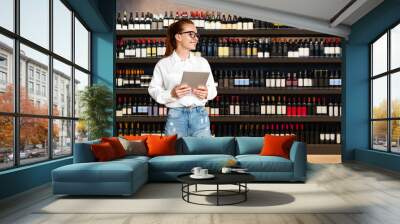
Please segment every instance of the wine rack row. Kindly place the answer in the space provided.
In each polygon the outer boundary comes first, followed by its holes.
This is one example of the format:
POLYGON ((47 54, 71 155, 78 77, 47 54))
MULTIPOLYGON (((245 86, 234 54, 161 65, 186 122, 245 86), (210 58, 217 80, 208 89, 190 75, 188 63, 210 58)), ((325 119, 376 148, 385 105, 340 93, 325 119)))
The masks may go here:
MULTIPOLYGON (((259 88, 255 87, 253 88, 218 88, 217 90, 219 95, 233 94, 240 95, 252 95, 256 94, 258 95, 263 94, 296 95, 341 95, 341 88, 333 88, 329 89, 325 88, 284 88, 280 89, 276 88, 259 88)), ((136 94, 148 94, 147 88, 116 88, 115 92, 117 95, 136 94)))
MULTIPOLYGON (((341 144, 341 139, 340 126, 333 124, 319 124, 317 125, 309 123, 291 123, 287 122, 281 123, 274 122, 266 123, 261 122, 256 124, 250 123, 236 123, 228 124, 216 122, 211 122, 211 131, 213 136, 242 136, 261 137, 267 134, 279 136, 292 135, 296 135, 296 139, 309 144, 341 144)), ((164 124, 149 122, 117 122, 117 131, 118 135, 127 135, 150 134, 162 134, 164 124)))

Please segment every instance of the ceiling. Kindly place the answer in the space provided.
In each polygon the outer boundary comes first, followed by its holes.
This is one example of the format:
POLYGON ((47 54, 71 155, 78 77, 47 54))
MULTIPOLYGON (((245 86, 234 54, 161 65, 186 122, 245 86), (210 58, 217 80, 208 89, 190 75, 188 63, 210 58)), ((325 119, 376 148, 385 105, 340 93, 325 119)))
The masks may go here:
POLYGON ((260 20, 281 23, 295 27, 347 38, 351 31, 351 25, 357 21, 363 16, 384 1, 382 0, 293 0, 205 0, 175 0, 175 2, 186 5, 240 15, 260 20))

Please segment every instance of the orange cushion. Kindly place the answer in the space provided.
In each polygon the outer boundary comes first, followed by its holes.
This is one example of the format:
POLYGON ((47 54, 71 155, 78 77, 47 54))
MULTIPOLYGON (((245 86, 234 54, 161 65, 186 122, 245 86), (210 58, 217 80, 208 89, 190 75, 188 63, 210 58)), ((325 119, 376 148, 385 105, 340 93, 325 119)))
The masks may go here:
POLYGON ((176 143, 177 135, 168 136, 164 136, 150 135, 149 137, 148 135, 146 142, 147 142, 148 152, 148 156, 155 157, 153 156, 170 155, 175 155, 176 153, 176 149, 175 147, 176 143))
POLYGON ((146 140, 149 135, 140 135, 142 136, 134 135, 131 135, 127 136, 121 136, 125 139, 131 141, 138 141, 136 140, 146 141, 146 140))
POLYGON ((261 149, 260 155, 265 156, 278 156, 283 157, 289 159, 290 148, 295 140, 295 136, 291 135, 292 136, 281 136, 265 135, 264 137, 264 141, 262 151, 261 149))
POLYGON ((91 149, 97 161, 107 161, 112 160, 117 158, 117 157, 113 148, 111 144, 107 142, 103 142, 98 144, 93 144, 91 145, 91 149))
POLYGON ((126 155, 126 150, 125 150, 117 137, 104 137, 100 140, 103 142, 107 142, 110 143, 110 144, 114 150, 117 157, 118 158, 125 157, 126 155))

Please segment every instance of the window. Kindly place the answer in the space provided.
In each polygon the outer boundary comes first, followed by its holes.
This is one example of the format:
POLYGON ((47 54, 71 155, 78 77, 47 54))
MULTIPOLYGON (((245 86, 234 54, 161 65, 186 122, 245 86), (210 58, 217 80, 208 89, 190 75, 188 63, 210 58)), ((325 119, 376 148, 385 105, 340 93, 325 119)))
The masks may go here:
POLYGON ((78 70, 75 70, 75 111, 75 117, 79 117, 81 112, 80 103, 80 94, 89 84, 89 74, 84 73, 78 70))
POLYGON ((72 45, 72 12, 59 0, 53 0, 53 30, 54 52, 67 59, 71 61, 72 45))
MULTIPOLYGON (((85 87, 89 85, 89 74, 84 73, 76 69, 75 74, 75 84, 74 82, 75 90, 75 95, 74 93, 75 99, 75 117, 79 117, 81 113, 80 100, 80 93, 85 87)), ((75 141, 77 142, 86 141, 88 138, 88 133, 86 125, 87 124, 83 121, 76 121, 75 124, 75 141)))
POLYGON ((77 64, 86 69, 89 70, 89 33, 87 30, 77 18, 75 18, 75 60, 76 64, 77 64))
MULTIPOLYGON (((0 112, 5 112, 12 113, 14 110, 14 77, 13 79, 14 73, 13 69, 11 65, 11 61, 7 62, 6 63, 4 59, 0 67, 0 77, 1 75, 0 82, 0 112)), ((0 33, 0 52, 1 58, 13 58, 14 45, 13 40, 5 36, 0 33)), ((0 13, 1 15, 3 9, 0 9, 0 13)), ((1 1, 0 5, 2 5, 4 1, 1 1)), ((0 21, 2 17, 0 14, 0 21)))
POLYGON ((90 83, 90 32, 67 3, 61 0, 0 0, 0 26, 5 29, 0 29, 0 170, 9 169, 25 165, 72 155, 74 142, 79 135, 79 140, 88 138, 85 124, 77 127, 80 111, 73 105, 79 105, 79 96, 75 96, 90 83), (19 2, 19 12, 14 13, 14 2, 19 2), (18 82, 18 88, 15 88, 15 78, 18 82), (17 127, 18 133, 13 132, 17 127), (14 21, 20 22, 14 25, 14 21), (15 61, 16 55, 19 60, 15 61), (16 67, 18 73, 14 72, 16 67), (73 59, 72 55, 77 55, 73 59), (14 95, 19 97, 14 99, 14 95))
POLYGON ((4 67, 3 68, 7 67, 7 59, 5 55, 0 55, 0 67, 4 67))
POLYGON ((72 100, 72 93, 70 89, 66 88, 66 86, 70 86, 72 83, 72 70, 71 66, 69 66, 55 59, 53 61, 54 68, 53 71, 53 92, 54 90, 53 99, 54 97, 53 104, 53 114, 56 115, 72 117, 72 108, 69 106, 73 103, 72 102, 68 102, 68 106, 65 112, 61 114, 60 107, 64 105, 64 96, 68 96, 69 100, 73 101, 72 100), (60 96, 61 104, 58 100, 59 94, 62 96, 60 96))
POLYGON ((28 84, 28 92, 29 94, 33 94, 34 92, 34 86, 33 82, 29 81, 28 84))
POLYGON ((34 74, 33 70, 34 70, 32 66, 29 66, 29 72, 28 70, 29 79, 33 80, 34 78, 34 74))
POLYGON ((400 24, 399 24, 382 35, 370 45, 371 59, 371 76, 370 80, 371 90, 371 145, 372 150, 377 150, 395 153, 400 153, 400 92, 398 88, 400 84, 400 24))
POLYGON ((6 90, 6 86, 8 82, 7 78, 7 67, 8 69, 7 62, 7 56, 1 53, 0 54, 0 90, 1 92, 5 92, 6 90))
POLYGON ((25 56, 20 58, 20 113, 28 115, 48 115, 48 108, 49 108, 47 95, 47 91, 44 87, 48 85, 46 78, 46 74, 48 73, 48 68, 49 56, 24 44, 20 44, 20 52, 25 56), (34 94, 29 94, 29 87, 26 82, 25 69, 27 67, 32 67, 35 71, 35 90, 34 94), (30 99, 43 102, 39 104, 34 104, 28 103, 30 99), (43 75, 45 79, 43 83, 43 75), (45 86, 42 85, 45 84, 45 86))
POLYGON ((41 118, 22 117, 20 120, 20 145, 19 149, 20 160, 21 164, 26 164, 40 161, 49 159, 48 158, 49 153, 48 150, 49 145, 48 140, 48 119, 41 118))
POLYGON ((42 73, 42 77, 41 75, 42 79, 41 77, 42 83, 46 83, 47 79, 46 81, 47 77, 48 76, 44 73, 42 73))
POLYGON ((391 45, 391 57, 390 55, 391 63, 391 69, 395 69, 399 67, 400 67, 400 24, 393 28, 390 33, 391 35, 390 41, 391 39, 390 47, 391 45))
POLYGON ((6 85, 7 83, 7 74, 3 71, 0 70, 0 84, 2 85, 6 85))
MULTIPOLYGON (((39 97, 40 93, 40 84, 36 84, 36 95, 38 95, 39 97)), ((32 97, 33 97, 33 96, 32 95, 32 97)))
POLYGON ((20 0, 20 28, 21 36, 47 49, 49 48, 49 13, 45 13, 49 11, 49 0, 34 0, 36 1, 28 0, 20 0))
POLYGON ((39 83, 40 79, 40 71, 37 67, 36 72, 36 79, 39 83))
POLYGON ((0 142, 0 170, 12 167, 14 164, 14 143, 13 139, 14 137, 13 128, 14 130, 13 117, 11 116, 4 116, 0 115, 0 137, 1 135, 0 142))
POLYGON ((1 0, 0 3, 0 26, 11 31, 14 31, 14 25, 13 21, 14 13, 14 0, 1 0))
POLYGON ((70 155, 72 152, 72 121, 70 120, 62 120, 56 119, 58 120, 53 120, 53 144, 54 148, 53 153, 53 157, 59 157, 67 155, 70 155))
POLYGON ((42 96, 46 97, 46 86, 43 86, 42 84, 42 91, 41 92, 42 96))

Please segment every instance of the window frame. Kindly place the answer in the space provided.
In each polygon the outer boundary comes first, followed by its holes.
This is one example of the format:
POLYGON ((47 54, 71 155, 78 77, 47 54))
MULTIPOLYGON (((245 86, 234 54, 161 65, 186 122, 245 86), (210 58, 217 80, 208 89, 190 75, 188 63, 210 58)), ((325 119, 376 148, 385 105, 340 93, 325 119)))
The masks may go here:
POLYGON ((391 137, 392 131, 392 121, 399 121, 400 117, 392 117, 391 82, 392 76, 399 72, 400 72, 400 66, 391 70, 391 33, 392 29, 399 25, 400 25, 400 20, 393 24, 383 32, 380 34, 368 44, 369 48, 369 111, 369 128, 370 132, 369 137, 369 150, 384 152, 398 155, 400 152, 392 152, 392 141, 391 137), (386 118, 373 118, 373 91, 374 93, 373 81, 382 77, 386 77, 387 95, 387 102, 386 109, 387 111, 386 118), (387 62, 386 66, 387 66, 386 72, 384 72, 374 75, 373 72, 373 44, 378 40, 386 34, 387 36, 387 62), (384 151, 374 148, 373 123, 373 122, 377 121, 387 121, 387 126, 386 151, 384 151))
MULTIPOLYGON (((0 172, 21 167, 45 162, 51 160, 73 156, 75 137, 75 124, 80 118, 75 116, 75 108, 71 107, 71 116, 57 116, 53 115, 53 77, 54 73, 53 62, 53 58, 67 65, 71 66, 71 90, 72 95, 71 104, 74 105, 75 101, 75 91, 74 87, 75 77, 75 68, 89 76, 89 81, 88 85, 91 86, 93 78, 92 79, 91 43, 92 31, 80 16, 72 8, 65 0, 59 0, 67 9, 71 11, 71 16, 70 20, 71 24, 71 59, 68 59, 54 52, 53 25, 54 21, 53 14, 53 0, 48 0, 49 4, 49 45, 48 49, 27 39, 20 35, 20 0, 14 0, 13 3, 14 16, 13 21, 14 30, 12 31, 0 26, 0 34, 8 38, 12 39, 14 47, 12 52, 13 62, 11 69, 14 81, 14 99, 13 112, 0 112, 0 116, 11 116, 13 119, 13 149, 14 157, 13 166, 10 167, 0 168, 0 172), (25 117, 30 118, 43 118, 47 119, 48 125, 48 134, 47 139, 48 143, 52 143, 53 139, 53 121, 60 120, 64 120, 71 121, 71 127, 72 131, 71 136, 71 153, 67 155, 57 156, 53 155, 54 149, 53 144, 48 144, 48 157, 40 161, 31 163, 21 164, 20 157, 20 119, 25 117), (21 65, 20 48, 21 43, 22 44, 48 56, 48 83, 46 86, 46 97, 48 97, 48 105, 49 109, 46 115, 31 114, 21 113, 20 108, 20 63, 21 65), (88 32, 88 70, 75 63, 75 18, 81 23, 88 32)), ((33 70, 33 81, 35 86, 36 80, 36 70, 33 70)), ((25 80, 31 80, 28 72, 25 80)), ((41 79, 38 79, 39 83, 41 83, 41 79)))

